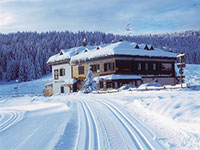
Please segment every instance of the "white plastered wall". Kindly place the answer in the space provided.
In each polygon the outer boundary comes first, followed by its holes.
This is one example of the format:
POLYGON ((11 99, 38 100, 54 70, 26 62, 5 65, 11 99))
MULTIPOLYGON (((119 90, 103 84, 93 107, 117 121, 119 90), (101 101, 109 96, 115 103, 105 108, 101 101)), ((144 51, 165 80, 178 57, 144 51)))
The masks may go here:
POLYGON ((68 80, 72 79, 72 72, 71 65, 68 63, 64 64, 54 65, 52 67, 53 85, 53 94, 61 94, 61 88, 63 85, 64 89, 64 94, 69 94, 70 92, 70 88, 68 86, 64 86, 66 80, 68 80), (59 70, 59 77, 56 81, 54 78, 54 70, 57 69, 59 70), (64 76, 60 76, 60 70, 61 68, 65 69, 65 74, 64 76))

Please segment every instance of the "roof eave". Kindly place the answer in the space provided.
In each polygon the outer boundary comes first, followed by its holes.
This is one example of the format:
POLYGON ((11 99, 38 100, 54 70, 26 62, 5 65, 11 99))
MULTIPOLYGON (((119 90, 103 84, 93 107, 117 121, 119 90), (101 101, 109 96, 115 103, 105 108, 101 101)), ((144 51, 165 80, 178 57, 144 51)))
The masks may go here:
POLYGON ((70 63, 70 59, 65 59, 63 60, 54 61, 50 62, 52 61, 46 63, 49 65, 56 65, 66 63, 70 63))

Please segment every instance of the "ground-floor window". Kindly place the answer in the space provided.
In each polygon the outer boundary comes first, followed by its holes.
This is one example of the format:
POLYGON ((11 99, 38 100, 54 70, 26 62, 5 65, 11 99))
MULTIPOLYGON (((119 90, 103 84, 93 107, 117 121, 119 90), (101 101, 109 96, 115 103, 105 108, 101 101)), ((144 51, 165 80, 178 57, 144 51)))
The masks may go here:
POLYGON ((84 74, 84 66, 79 66, 78 69, 79 76, 81 74, 84 74))
POLYGON ((64 88, 65 87, 61 86, 61 93, 64 93, 64 88))
POLYGON ((99 64, 93 64, 95 65, 91 65, 91 70, 92 68, 93 73, 98 71, 96 70, 99 70, 99 64))
POLYGON ((99 85, 100 83, 100 88, 103 88, 103 81, 100 81, 99 85))
POLYGON ((112 82, 106 82, 106 88, 112 88, 112 82))
POLYGON ((116 80, 114 83, 114 88, 118 88, 118 82, 116 80))

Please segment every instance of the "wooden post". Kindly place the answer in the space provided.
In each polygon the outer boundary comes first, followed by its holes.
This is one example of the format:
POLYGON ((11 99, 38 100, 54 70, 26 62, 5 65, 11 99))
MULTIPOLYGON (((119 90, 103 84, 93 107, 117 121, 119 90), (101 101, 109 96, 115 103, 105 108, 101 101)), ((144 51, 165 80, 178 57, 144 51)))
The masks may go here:
POLYGON ((185 58, 185 54, 184 53, 182 54, 177 55, 177 62, 178 60, 177 64, 179 69, 180 77, 180 78, 181 82, 180 80, 181 86, 182 89, 183 87, 183 69, 186 65, 185 58))

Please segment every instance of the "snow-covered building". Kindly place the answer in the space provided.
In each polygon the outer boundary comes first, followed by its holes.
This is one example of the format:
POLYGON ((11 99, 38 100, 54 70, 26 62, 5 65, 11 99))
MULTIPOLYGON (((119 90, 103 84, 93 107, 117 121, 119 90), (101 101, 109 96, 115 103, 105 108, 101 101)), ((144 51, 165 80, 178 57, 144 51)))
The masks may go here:
POLYGON ((53 88, 53 94, 59 94, 63 93, 67 94, 71 92, 76 91, 76 86, 75 88, 74 83, 76 83, 76 79, 72 78, 72 67, 70 63, 70 59, 75 55, 82 51, 86 48, 89 50, 96 48, 93 46, 88 46, 86 47, 79 47, 73 48, 69 50, 68 49, 64 50, 61 50, 60 53, 56 54, 57 55, 52 56, 48 59, 47 63, 52 66, 53 88))
MULTIPOLYGON (((59 90, 62 94, 62 87, 69 87, 69 85, 74 85, 70 87, 75 91, 80 88, 87 74, 88 70, 88 66, 91 66, 96 81, 99 89, 118 88, 124 84, 133 84, 137 86, 143 83, 152 82, 158 82, 163 85, 174 85, 176 82, 175 64, 176 58, 176 54, 174 53, 165 51, 154 47, 150 45, 132 43, 125 41, 121 41, 119 42, 105 45, 95 46, 84 46, 70 49, 70 50, 61 51, 60 53, 49 58, 48 64, 52 65, 53 79, 53 87, 54 93, 59 93, 59 90), (64 77, 62 72, 61 68, 65 69, 64 77)), ((66 88, 66 92, 70 91, 66 88)))

